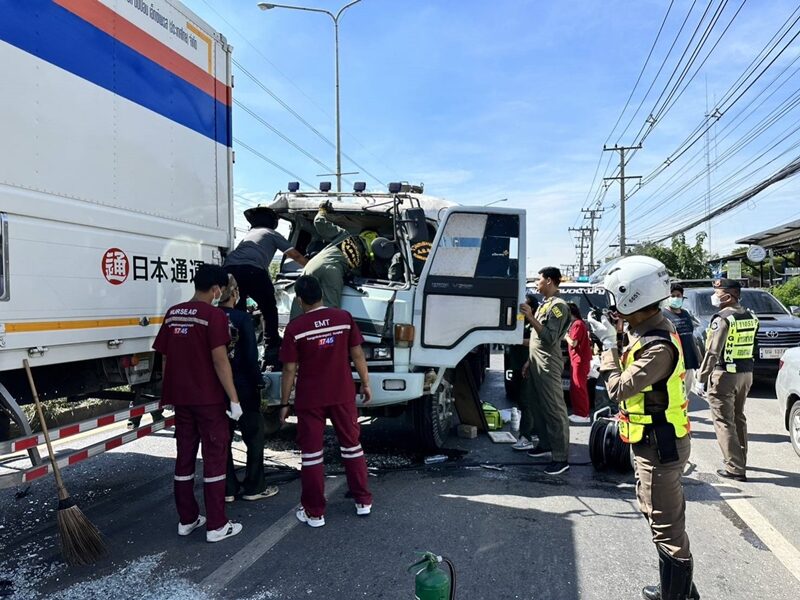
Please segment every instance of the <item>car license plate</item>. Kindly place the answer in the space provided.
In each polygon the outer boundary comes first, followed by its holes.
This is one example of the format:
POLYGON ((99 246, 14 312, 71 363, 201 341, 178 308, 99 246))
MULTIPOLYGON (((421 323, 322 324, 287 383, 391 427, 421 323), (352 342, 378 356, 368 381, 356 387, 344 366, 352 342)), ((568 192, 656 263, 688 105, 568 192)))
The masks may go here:
POLYGON ((783 355, 787 349, 785 348, 762 348, 759 350, 760 358, 765 359, 780 359, 783 355))

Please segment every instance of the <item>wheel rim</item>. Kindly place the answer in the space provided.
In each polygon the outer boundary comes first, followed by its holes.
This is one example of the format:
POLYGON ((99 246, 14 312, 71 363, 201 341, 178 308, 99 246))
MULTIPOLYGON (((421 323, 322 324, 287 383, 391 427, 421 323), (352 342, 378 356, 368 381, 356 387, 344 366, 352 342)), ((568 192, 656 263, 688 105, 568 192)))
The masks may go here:
POLYGON ((794 415, 792 423, 792 440, 795 446, 796 447, 800 448, 800 412, 794 415))
POLYGON ((452 398, 451 387, 447 382, 442 382, 443 389, 436 395, 436 405, 437 417, 440 423, 446 423, 452 416, 454 403, 452 398))

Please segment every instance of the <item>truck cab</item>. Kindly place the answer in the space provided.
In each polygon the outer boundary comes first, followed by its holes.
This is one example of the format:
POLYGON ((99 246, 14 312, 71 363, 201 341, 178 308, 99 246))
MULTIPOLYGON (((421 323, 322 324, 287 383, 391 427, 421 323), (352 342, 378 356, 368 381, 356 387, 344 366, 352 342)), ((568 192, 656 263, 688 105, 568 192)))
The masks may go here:
MULTIPOLYGON (((365 340, 364 348, 369 367, 374 399, 365 407, 357 396, 358 407, 365 414, 396 416, 410 415, 421 446, 441 447, 449 431, 455 414, 454 386, 464 370, 458 367, 475 348, 491 344, 520 343, 523 329, 517 313, 524 291, 525 215, 524 210, 463 206, 424 194, 421 187, 392 184, 389 193, 280 192, 269 206, 290 224, 289 240, 297 250, 310 257, 327 245, 315 230, 313 221, 322 203, 330 203, 326 217, 355 236, 367 229, 392 242, 392 259, 373 259, 344 286, 341 308, 351 313, 365 340)), ((274 282, 281 325, 287 324, 294 295, 293 286, 301 271, 296 263, 284 258, 274 282)), ((281 373, 267 373, 265 394, 270 405, 279 403, 281 373)))

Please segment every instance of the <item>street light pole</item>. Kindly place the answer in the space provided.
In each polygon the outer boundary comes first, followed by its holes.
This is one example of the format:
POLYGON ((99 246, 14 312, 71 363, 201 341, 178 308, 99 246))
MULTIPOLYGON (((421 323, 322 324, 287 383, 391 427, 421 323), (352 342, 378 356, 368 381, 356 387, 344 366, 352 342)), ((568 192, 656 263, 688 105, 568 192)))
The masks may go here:
POLYGON ((262 10, 267 10, 276 8, 280 8, 310 12, 322 13, 328 15, 332 20, 334 24, 335 48, 335 118, 336 140, 336 170, 337 192, 342 192, 341 179, 342 175, 341 160, 341 133, 340 110, 339 51, 339 20, 342 15, 347 9, 361 1, 362 0, 353 0, 342 7, 335 15, 331 12, 325 9, 280 4, 274 3, 260 2, 256 5, 262 10))

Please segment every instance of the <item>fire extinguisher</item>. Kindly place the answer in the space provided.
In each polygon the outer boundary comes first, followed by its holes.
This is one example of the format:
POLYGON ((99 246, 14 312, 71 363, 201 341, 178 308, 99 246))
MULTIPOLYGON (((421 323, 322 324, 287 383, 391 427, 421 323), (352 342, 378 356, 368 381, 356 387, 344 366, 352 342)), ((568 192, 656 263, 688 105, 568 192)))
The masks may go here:
POLYGON ((407 571, 416 573, 415 582, 415 600, 454 600, 456 591, 456 579, 454 566, 448 558, 436 555, 431 552, 425 552, 419 561, 409 567, 407 571), (450 572, 450 576, 438 567, 442 562, 446 563, 450 572))

